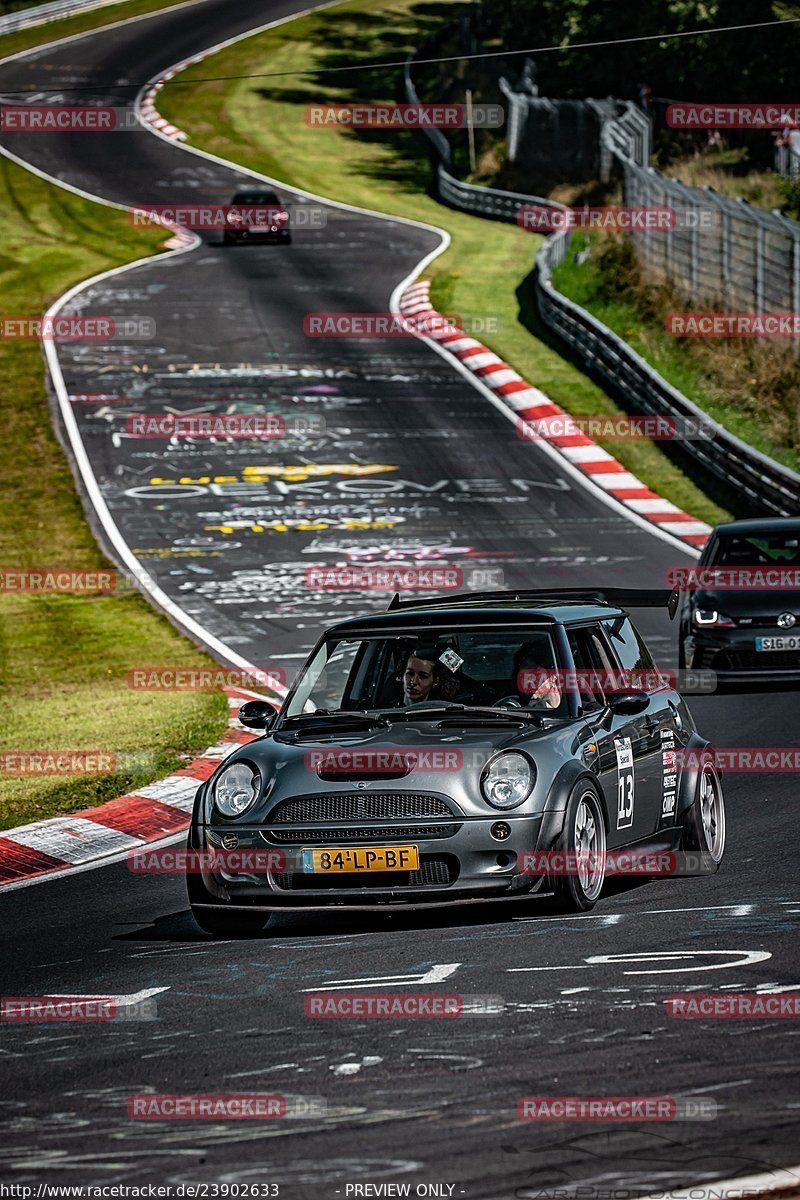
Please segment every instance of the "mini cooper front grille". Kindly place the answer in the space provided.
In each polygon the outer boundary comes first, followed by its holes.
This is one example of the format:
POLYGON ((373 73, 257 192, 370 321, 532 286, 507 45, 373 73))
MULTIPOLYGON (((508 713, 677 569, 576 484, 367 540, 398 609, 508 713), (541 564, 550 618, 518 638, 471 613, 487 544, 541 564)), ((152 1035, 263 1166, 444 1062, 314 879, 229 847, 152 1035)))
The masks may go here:
POLYGON ((358 841, 374 841, 379 839, 414 838, 436 839, 452 837, 461 829, 461 824, 440 823, 435 825, 389 826, 375 826, 371 825, 332 829, 320 829, 316 828, 283 830, 285 829, 265 830, 266 839, 280 843, 306 844, 310 842, 317 843, 334 843, 358 841))
POLYGON ((285 801, 267 818, 270 825, 281 824, 300 825, 338 821, 378 821, 400 819, 428 819, 434 817, 452 817, 453 813, 445 801, 438 797, 420 793, 406 792, 385 792, 372 794, 356 792, 352 793, 314 795, 285 801))
POLYGON ((420 867, 417 871, 399 873, 343 874, 331 875, 291 872, 276 873, 272 877, 274 883, 279 889, 292 891, 311 890, 365 890, 373 888, 392 889, 400 887, 448 886, 456 880, 459 872, 458 861, 453 855, 436 856, 424 855, 420 859, 420 867))

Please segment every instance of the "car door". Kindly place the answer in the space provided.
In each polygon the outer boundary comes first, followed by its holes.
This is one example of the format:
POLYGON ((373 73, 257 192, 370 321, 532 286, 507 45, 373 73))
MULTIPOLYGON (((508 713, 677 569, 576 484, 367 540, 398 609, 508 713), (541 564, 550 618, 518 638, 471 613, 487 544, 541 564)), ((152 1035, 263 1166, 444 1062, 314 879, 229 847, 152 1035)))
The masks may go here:
POLYGON ((652 832, 655 824, 654 813, 660 793, 661 758, 654 751, 657 740, 647 722, 647 713, 633 715, 614 713, 608 706, 606 693, 614 689, 603 682, 611 682, 620 669, 598 623, 568 628, 567 635, 576 669, 576 682, 583 714, 589 722, 596 750, 593 755, 584 753, 585 762, 597 773, 604 796, 607 814, 608 845, 610 849, 636 841, 652 832))
POLYGON ((645 837, 674 822, 676 807, 678 773, 675 764, 675 752, 680 749, 677 702, 678 698, 656 666, 645 642, 629 617, 622 615, 600 622, 612 653, 625 674, 633 677, 636 687, 648 692, 648 706, 638 718, 642 740, 640 751, 641 761, 638 767, 643 788, 643 803, 640 809, 640 821, 636 825, 636 837, 645 837))

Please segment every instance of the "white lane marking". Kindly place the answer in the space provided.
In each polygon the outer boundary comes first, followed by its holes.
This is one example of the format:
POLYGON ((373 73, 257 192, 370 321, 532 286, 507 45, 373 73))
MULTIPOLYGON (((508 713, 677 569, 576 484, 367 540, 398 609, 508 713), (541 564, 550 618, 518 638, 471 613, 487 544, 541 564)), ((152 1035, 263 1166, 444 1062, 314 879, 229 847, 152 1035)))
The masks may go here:
POLYGON ((70 992, 66 993, 45 993, 48 997, 61 998, 66 998, 77 1001, 113 1001, 118 1006, 132 1006, 140 1003, 154 996, 170 990, 170 986, 162 986, 142 990, 129 994, 110 994, 106 993, 88 994, 70 992))
POLYGON ((312 992, 355 989, 376 987, 407 986, 414 984, 426 984, 442 982, 454 974, 461 964, 456 962, 448 964, 433 964, 428 971, 420 974, 410 974, 335 980, 329 983, 310 988, 301 989, 302 992, 312 992))
POLYGON ((708 1197, 717 1196, 739 1197, 762 1192, 770 1192, 800 1185, 800 1164, 792 1167, 749 1176, 742 1176, 694 1185, 687 1188, 666 1192, 662 1190, 640 1198, 640 1200, 703 1200, 703 1194, 708 1197), (702 1193, 698 1199, 698 1192, 702 1193))
POLYGON ((594 966, 621 964, 635 965, 656 962, 663 963, 733 955, 739 956, 731 961, 718 963, 707 962, 694 966, 678 966, 645 970, 627 970, 622 973, 628 975, 671 974, 724 969, 751 965, 771 959, 772 953, 764 951, 732 950, 694 950, 669 952, 642 952, 587 956, 581 963, 564 966, 546 966, 507 968, 507 973, 523 973, 556 970, 567 970, 590 969, 594 966))
MULTIPOLYGON (((743 907, 740 905, 712 905, 707 906, 699 906, 663 909, 659 910, 643 910, 639 912, 632 910, 617 914, 621 917, 635 917, 645 915, 662 915, 675 913, 715 911, 720 910, 733 910, 743 907)), ((607 915, 600 913, 586 913, 577 915, 566 915, 559 917, 512 917, 512 921, 526 922, 531 921, 540 923, 568 921, 574 920, 581 921, 592 920, 607 920, 607 915)))

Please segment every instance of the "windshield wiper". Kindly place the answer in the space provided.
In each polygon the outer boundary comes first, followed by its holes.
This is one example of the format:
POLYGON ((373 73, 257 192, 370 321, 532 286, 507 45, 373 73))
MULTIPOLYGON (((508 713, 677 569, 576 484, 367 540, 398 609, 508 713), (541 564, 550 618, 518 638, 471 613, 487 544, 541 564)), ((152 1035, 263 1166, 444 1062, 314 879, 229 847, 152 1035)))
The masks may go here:
POLYGON ((390 722, 420 720, 436 720, 454 724, 506 722, 510 720, 516 723, 528 721, 539 723, 543 714, 536 710, 522 709, 497 709, 487 706, 480 707, 454 703, 427 708, 411 706, 395 710, 382 710, 382 715, 390 722))
POLYGON ((363 710, 335 710, 319 709, 311 713, 303 713, 285 718, 275 733, 299 734, 305 732, 318 732, 323 729, 362 729, 389 728, 389 722, 381 716, 372 715, 363 710))

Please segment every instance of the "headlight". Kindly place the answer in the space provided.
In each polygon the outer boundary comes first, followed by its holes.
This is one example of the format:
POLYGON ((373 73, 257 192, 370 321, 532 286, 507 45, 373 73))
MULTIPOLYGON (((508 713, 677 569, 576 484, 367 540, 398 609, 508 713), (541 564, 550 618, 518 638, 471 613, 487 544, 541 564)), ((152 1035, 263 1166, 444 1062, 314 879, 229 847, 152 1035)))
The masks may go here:
POLYGON ((225 769, 214 783, 214 803, 219 812, 228 817, 238 817, 257 799, 261 783, 261 775, 246 762, 237 762, 225 769))
POLYGON ((526 756, 518 752, 510 751, 500 754, 488 763, 481 777, 481 790, 486 801, 495 808, 505 810, 515 808, 524 802, 530 794, 535 782, 536 774, 535 766, 526 756))
POLYGON ((699 626, 733 627, 734 623, 730 618, 716 610, 711 610, 697 609, 694 613, 694 623, 699 626))

